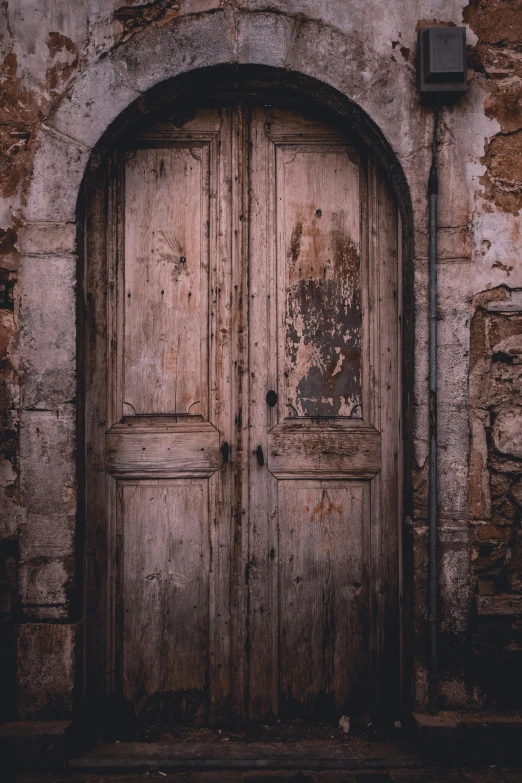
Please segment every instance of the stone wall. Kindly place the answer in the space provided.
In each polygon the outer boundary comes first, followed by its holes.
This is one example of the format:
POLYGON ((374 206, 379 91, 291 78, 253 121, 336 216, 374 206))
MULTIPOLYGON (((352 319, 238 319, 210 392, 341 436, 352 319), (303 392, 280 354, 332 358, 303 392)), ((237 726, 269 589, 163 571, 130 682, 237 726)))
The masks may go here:
POLYGON ((469 499, 470 507, 472 578, 476 601, 476 612, 470 629, 471 661, 469 676, 478 696, 497 706, 515 707, 521 703, 522 687, 518 674, 522 660, 522 535, 521 524, 522 496, 522 430, 520 419, 522 400, 522 314, 509 311, 512 296, 522 300, 522 291, 512 292, 504 286, 475 296, 471 332, 470 381, 470 418, 471 440, 469 499))
POLYGON ((494 301, 516 301, 522 283, 520 209, 522 205, 522 126, 522 0, 440 0, 435 20, 428 0, 184 0, 121 3, 93 0, 88 3, 7 0, 0 9, 2 76, 0 83, 0 281, 6 300, 0 311, 0 616, 7 631, 0 645, 0 683, 3 717, 40 718, 67 716, 73 710, 81 619, 81 536, 77 535, 76 418, 76 199, 90 152, 118 115, 134 102, 146 108, 150 89, 181 72, 222 62, 265 64, 311 75, 355 101, 379 127, 396 155, 412 196, 414 236, 414 370, 406 421, 413 448, 406 461, 412 488, 405 525, 405 581, 407 677, 413 672, 412 705, 426 705, 427 417, 427 241, 426 184, 430 160, 431 112, 418 105, 415 87, 416 29, 425 24, 467 24, 470 91, 458 105, 445 110, 440 129, 440 473, 441 697, 447 708, 509 703, 515 691, 508 685, 520 661, 521 570, 520 537, 520 315, 490 309, 494 301))

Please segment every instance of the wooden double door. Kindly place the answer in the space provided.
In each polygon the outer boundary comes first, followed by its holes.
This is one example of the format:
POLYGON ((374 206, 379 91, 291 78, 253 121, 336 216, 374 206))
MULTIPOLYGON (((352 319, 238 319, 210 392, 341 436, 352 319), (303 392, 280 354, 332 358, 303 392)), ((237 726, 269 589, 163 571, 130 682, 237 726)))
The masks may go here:
POLYGON ((121 145, 92 176, 86 211, 86 261, 82 297, 85 309, 86 547, 86 694, 113 694, 137 715, 199 724, 277 718, 333 719, 362 710, 399 706, 399 505, 400 501, 399 364, 399 252, 397 208, 383 175, 363 147, 338 129, 299 109, 233 103, 188 111, 145 128, 121 145))

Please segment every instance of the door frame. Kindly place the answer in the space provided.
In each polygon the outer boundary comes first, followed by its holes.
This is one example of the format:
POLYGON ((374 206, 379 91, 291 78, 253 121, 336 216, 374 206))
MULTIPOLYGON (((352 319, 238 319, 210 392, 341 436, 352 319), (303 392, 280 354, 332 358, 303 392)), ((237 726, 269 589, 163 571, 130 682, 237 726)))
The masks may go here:
MULTIPOLYGON (((411 426, 406 415, 409 410, 413 374, 412 247, 412 213, 407 186, 395 156, 391 156, 379 132, 356 106, 327 86, 297 75, 281 88, 277 69, 244 66, 241 80, 237 69, 215 68, 202 74, 194 73, 177 79, 175 91, 171 85, 156 88, 147 108, 139 118, 125 118, 113 133, 106 135, 91 158, 84 181, 78 210, 80 237, 80 268, 78 292, 79 428, 84 445, 79 450, 79 519, 83 522, 84 552, 78 556, 84 564, 84 585, 83 596, 84 618, 82 682, 83 699, 86 706, 98 712, 101 704, 106 705, 114 691, 114 669, 109 662, 114 656, 114 644, 107 629, 113 626, 114 598, 107 589, 113 580, 107 565, 115 555, 107 545, 113 535, 87 525, 86 496, 92 493, 86 485, 87 463, 97 458, 88 446, 98 441, 86 438, 86 432, 100 427, 104 417, 100 400, 87 399, 86 383, 93 380, 92 354, 96 350, 103 350, 104 336, 100 330, 107 304, 99 299, 93 308, 86 294, 88 277, 95 267, 88 260, 103 257, 119 240, 116 221, 112 220, 107 205, 117 181, 111 176, 116 164, 114 151, 128 132, 155 113, 161 98, 177 92, 177 101, 183 101, 201 80, 215 99, 233 99, 254 93, 274 101, 280 98, 316 105, 336 122, 356 133, 388 176, 399 210, 399 264, 402 269, 402 285, 398 295, 402 304, 399 354, 402 358, 401 386, 403 447, 399 454, 403 490, 400 495, 399 565, 401 621, 400 644, 401 690, 403 705, 409 709, 412 665, 412 545, 410 536, 403 534, 404 522, 411 506, 411 426), (86 339, 92 347, 91 352, 85 351, 86 339)), ((97 376, 93 386, 103 387, 103 380, 97 376)), ((103 280, 90 281, 97 286, 103 285, 103 280)), ((170 111, 174 105, 168 100, 170 111)))

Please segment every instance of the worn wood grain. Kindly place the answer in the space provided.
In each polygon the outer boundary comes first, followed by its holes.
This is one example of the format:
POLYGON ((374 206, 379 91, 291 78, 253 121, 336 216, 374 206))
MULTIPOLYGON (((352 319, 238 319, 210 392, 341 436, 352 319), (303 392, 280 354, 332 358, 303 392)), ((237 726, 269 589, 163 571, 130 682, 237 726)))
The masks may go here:
POLYGON ((280 649, 281 714, 289 718, 310 718, 318 720, 335 720, 340 714, 352 714, 363 706, 364 695, 361 691, 368 637, 364 630, 369 587, 365 548, 369 493, 368 486, 353 482, 315 481, 284 481, 279 484, 280 649))
POLYGON ((291 478, 312 478, 316 477, 336 479, 340 478, 371 479, 381 470, 381 435, 374 427, 366 426, 330 430, 326 425, 313 424, 303 427, 291 427, 284 423, 274 428, 268 435, 268 468, 273 475, 280 479, 291 478))
POLYGON ((104 682, 97 692, 119 694, 138 715, 215 724, 284 716, 334 720, 340 712, 397 703, 399 631, 400 416, 399 340, 400 292, 396 204, 380 170, 344 131, 296 109, 232 103, 174 115, 127 138, 100 178, 89 214, 84 303, 88 317, 86 333, 87 654, 92 654, 86 682, 104 682), (266 400, 270 389, 278 394, 273 408, 266 400))
POLYGON ((125 169, 125 350, 124 403, 135 414, 208 413, 208 271, 209 149, 207 145, 196 147, 137 149, 127 159, 125 169))
POLYGON ((361 378, 360 210, 358 165, 350 159, 349 148, 314 141, 312 134, 303 136, 300 144, 287 144, 276 147, 276 193, 278 236, 278 283, 280 290, 280 325, 284 335, 284 360, 281 365, 281 388, 287 417, 318 416, 362 416, 361 378))
POLYGON ((157 426, 147 428, 143 426, 130 429, 128 425, 116 425, 106 434, 106 470, 117 478, 146 478, 209 477, 219 468, 221 460, 219 450, 219 433, 209 422, 187 422, 163 429, 157 426))
POLYGON ((250 236, 249 249, 250 271, 249 310, 251 327, 249 334, 249 379, 250 389, 248 422, 249 444, 249 530, 248 581, 249 717, 254 720, 263 720, 278 713, 278 561, 277 482, 265 466, 259 465, 256 455, 259 446, 267 459, 268 451, 268 432, 277 423, 277 406, 271 407, 265 402, 268 390, 277 390, 277 350, 273 350, 277 340, 276 238, 275 225, 275 162, 274 145, 267 135, 265 109, 255 106, 251 113, 250 204, 250 236))
POLYGON ((400 703, 400 629, 399 625, 401 498, 401 477, 399 471, 400 429, 400 375, 399 352, 400 343, 398 223, 397 206, 382 171, 371 159, 368 164, 368 268, 369 390, 369 422, 382 432, 382 468, 371 483, 372 498, 371 519, 372 618, 371 639, 372 680, 374 684, 372 709, 376 712, 384 712, 390 718, 398 714, 396 705, 400 703))
POLYGON ((124 697, 139 713, 153 710, 153 714, 171 719, 205 721, 208 711, 207 669, 208 665, 208 592, 209 588, 208 485, 206 481, 176 481, 167 483, 157 482, 124 483, 122 490, 122 559, 119 588, 122 599, 123 625, 122 650, 122 688, 124 697))

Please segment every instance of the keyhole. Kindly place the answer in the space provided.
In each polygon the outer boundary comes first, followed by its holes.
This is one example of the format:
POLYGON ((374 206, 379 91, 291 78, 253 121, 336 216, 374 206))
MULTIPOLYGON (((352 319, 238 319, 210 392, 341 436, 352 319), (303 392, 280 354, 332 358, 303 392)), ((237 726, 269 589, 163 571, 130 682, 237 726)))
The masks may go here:
POLYGON ((269 390, 266 395, 266 401, 269 406, 269 407, 273 407, 277 404, 277 400, 278 398, 277 393, 273 390, 269 390))

